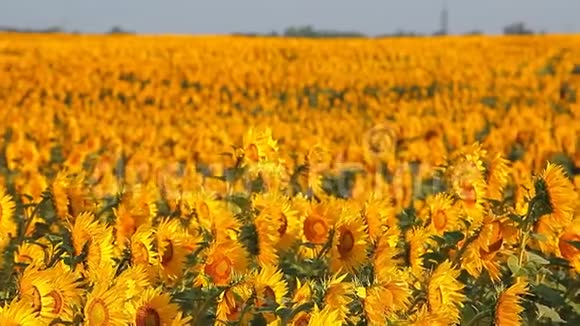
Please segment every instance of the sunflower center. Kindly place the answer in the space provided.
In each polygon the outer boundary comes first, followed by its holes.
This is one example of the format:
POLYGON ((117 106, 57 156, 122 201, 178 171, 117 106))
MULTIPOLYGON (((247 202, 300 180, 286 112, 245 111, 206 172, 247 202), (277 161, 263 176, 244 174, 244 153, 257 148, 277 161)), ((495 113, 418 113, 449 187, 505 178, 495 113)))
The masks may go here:
POLYGON ((146 246, 141 242, 136 242, 132 249, 133 251, 133 259, 134 263, 139 264, 144 264, 148 263, 149 259, 149 252, 146 246))
POLYGON ((55 290, 54 290, 47 294, 53 299, 53 306, 52 313, 58 314, 62 311, 63 305, 63 299, 59 292, 58 292, 55 290))
POLYGON ((437 210, 433 217, 432 221, 434 226, 437 231, 441 231, 445 229, 447 222, 447 217, 446 213, 442 210, 437 210))
POLYGON ((562 235, 559 239, 558 245, 561 253, 564 258, 570 261, 572 261, 574 257, 580 255, 580 249, 578 249, 572 244, 569 242, 576 241, 580 241, 580 235, 571 233, 572 232, 567 232, 562 235))
POLYGON ((41 295, 37 287, 36 286, 32 286, 32 305, 35 313, 39 313, 40 312, 42 308, 41 295))
POLYGON ((304 226, 304 233, 308 241, 317 244, 321 244, 325 242, 327 238, 329 229, 327 224, 325 220, 320 217, 315 215, 310 217, 306 219, 304 226))
POLYGON ((340 234, 340 237, 338 241, 337 248, 341 256, 345 256, 349 254, 352 250, 354 248, 355 240, 353 234, 350 230, 342 230, 340 234))
POLYGON ((298 326, 307 326, 310 320, 310 316, 306 313, 304 313, 294 321, 293 325, 298 326))
POLYGON ((172 259, 174 254, 173 244, 172 244, 171 240, 165 239, 164 241, 163 239, 163 244, 164 250, 162 256, 162 264, 163 266, 167 266, 172 259))
POLYGON ((198 206, 198 210, 197 212, 199 217, 206 219, 208 219, 210 214, 210 212, 208 204, 204 202, 200 202, 198 206))
POLYGON ((288 225, 288 221, 286 217, 283 213, 281 213, 279 219, 280 223, 280 227, 278 228, 278 232, 280 236, 281 237, 285 235, 287 230, 288 225))
POLYGON ((148 307, 141 307, 137 310, 135 324, 137 326, 161 326, 161 319, 159 314, 154 308, 148 307))
POLYGON ((206 274, 212 277, 214 283, 219 284, 223 284, 227 283, 229 279, 233 269, 231 260, 223 254, 221 254, 216 257, 208 264, 205 266, 204 270, 206 274))
POLYGON ((461 186, 459 194, 460 196, 467 205, 468 207, 472 207, 475 206, 477 200, 477 196, 475 188, 473 185, 466 181, 464 181, 461 186))
POLYGON ((89 306, 87 315, 88 321, 89 326, 103 326, 107 325, 110 321, 109 311, 108 311, 107 307, 103 301, 99 299, 95 299, 89 306))
POLYGON ((276 295, 274 291, 270 286, 266 286, 263 290, 262 292, 262 296, 264 301, 262 304, 264 306, 271 304, 276 302, 276 295))
POLYGON ((252 143, 246 148, 245 153, 246 151, 246 156, 252 161, 257 162, 259 159, 259 153, 257 145, 256 145, 252 143))

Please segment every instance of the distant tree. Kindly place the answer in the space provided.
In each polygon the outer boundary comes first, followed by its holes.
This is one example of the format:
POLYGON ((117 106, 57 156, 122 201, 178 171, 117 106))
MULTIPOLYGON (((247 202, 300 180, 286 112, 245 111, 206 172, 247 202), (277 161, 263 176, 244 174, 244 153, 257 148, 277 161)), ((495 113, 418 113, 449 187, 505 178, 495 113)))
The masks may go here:
POLYGON ((295 26, 289 27, 284 31, 283 35, 287 37, 296 37, 319 38, 325 38, 348 37, 364 37, 366 36, 362 33, 354 31, 348 31, 326 30, 316 30, 312 25, 308 25, 304 26, 295 26))
POLYGON ((471 36, 479 35, 483 35, 484 33, 484 32, 480 30, 475 29, 470 31, 469 31, 464 34, 467 35, 473 35, 471 36))
POLYGON ((132 34, 133 32, 127 30, 120 26, 116 25, 111 28, 108 33, 111 34, 132 34))
POLYGON ((521 22, 516 22, 508 25, 503 28, 503 33, 506 35, 527 35, 534 34, 534 31, 526 27, 525 23, 521 22))

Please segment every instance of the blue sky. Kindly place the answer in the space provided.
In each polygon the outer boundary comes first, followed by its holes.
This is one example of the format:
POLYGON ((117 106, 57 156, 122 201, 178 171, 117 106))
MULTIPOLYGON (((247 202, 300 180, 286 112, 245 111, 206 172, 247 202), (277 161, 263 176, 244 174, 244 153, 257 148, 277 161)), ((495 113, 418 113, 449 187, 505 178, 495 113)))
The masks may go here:
MULTIPOLYGON (((398 29, 413 30, 424 33, 431 33, 439 27, 439 13, 444 0, 243 0, 210 0, 206 1, 192 0, 0 0, 0 25, 25 28, 44 28, 50 26, 61 26, 68 30, 77 30, 85 32, 105 32, 115 24, 142 33, 182 33, 205 34, 236 32, 268 32, 273 30, 282 31, 286 26, 311 24, 318 28, 328 29, 355 30, 373 35, 392 32, 398 29)), ((549 32, 580 32, 580 0, 446 0, 449 10, 449 25, 451 33, 462 33, 476 28, 487 33, 500 33, 504 25, 516 21, 523 21, 536 30, 545 30, 549 32)))

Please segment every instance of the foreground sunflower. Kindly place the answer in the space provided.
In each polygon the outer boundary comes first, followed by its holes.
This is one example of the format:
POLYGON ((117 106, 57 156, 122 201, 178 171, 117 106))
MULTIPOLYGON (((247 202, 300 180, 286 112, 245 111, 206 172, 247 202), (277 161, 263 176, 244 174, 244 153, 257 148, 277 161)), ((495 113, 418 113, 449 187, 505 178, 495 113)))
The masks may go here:
POLYGON ((0 308, 0 325, 7 326, 40 326, 48 324, 41 319, 37 318, 34 309, 28 302, 19 300, 15 300, 8 305, 0 308))
POLYGON ((14 201, 10 195, 6 193, 5 189, 1 188, 0 191, 0 229, 2 232, 10 237, 13 237, 17 235, 17 224, 14 218, 14 213, 16 205, 14 201))
POLYGON ((104 325, 111 326, 127 326, 130 322, 130 316, 127 311, 125 306, 126 300, 122 295, 124 293, 119 288, 113 287, 109 287, 105 284, 99 284, 88 294, 84 309, 84 321, 86 326, 100 326, 104 325))
POLYGON ((575 207, 577 195, 571 182, 566 176, 562 167, 554 164, 548 163, 540 178, 536 183, 536 193, 538 193, 545 190, 551 211, 549 218, 548 224, 554 228, 566 226, 571 222, 575 207))
POLYGON ((130 325, 139 326, 155 326, 170 325, 171 323, 177 316, 179 309, 177 305, 171 302, 170 294, 162 292, 162 290, 158 288, 149 288, 143 290, 135 301, 129 305, 128 313, 131 315, 131 321, 130 325))
POLYGON ((155 233, 156 240, 157 254, 160 259, 160 268, 159 270, 162 278, 167 281, 174 282, 183 275, 186 257, 188 253, 187 247, 189 236, 186 229, 183 227, 178 219, 172 219, 166 218, 159 223, 156 234, 155 233))
POLYGON ((228 285, 236 277, 243 275, 248 267, 248 253, 238 241, 232 240, 229 240, 218 243, 213 243, 207 251, 207 255, 205 261, 200 267, 200 274, 196 280, 196 284, 207 286, 211 285, 224 286, 228 285))
POLYGON ((453 268, 450 261, 445 261, 438 266, 431 275, 427 289, 428 297, 428 303, 429 311, 437 313, 446 316, 450 325, 460 321, 461 311, 465 300, 465 296, 462 292, 464 285, 456 279, 459 277, 460 271, 453 268))
POLYGON ((362 218, 358 212, 351 208, 344 208, 342 211, 338 221, 335 226, 335 232, 330 257, 330 266, 331 272, 338 272, 340 269, 353 273, 363 265, 367 259, 368 235, 366 231, 366 226, 362 218))
POLYGON ((521 305, 522 296, 527 295, 527 282, 523 280, 519 279, 515 283, 500 294, 495 309, 495 324, 502 326, 520 326, 522 321, 520 314, 525 310, 521 305))

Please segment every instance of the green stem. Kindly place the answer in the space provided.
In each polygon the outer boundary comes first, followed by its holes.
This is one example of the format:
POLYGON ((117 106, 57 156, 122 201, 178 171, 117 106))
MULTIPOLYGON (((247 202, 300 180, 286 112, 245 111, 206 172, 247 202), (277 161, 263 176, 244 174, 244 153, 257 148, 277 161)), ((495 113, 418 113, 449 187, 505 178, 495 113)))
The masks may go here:
POLYGON ((476 323, 489 314, 493 311, 490 309, 485 310, 481 311, 474 316, 466 325, 467 326, 473 326, 478 324, 476 323))

